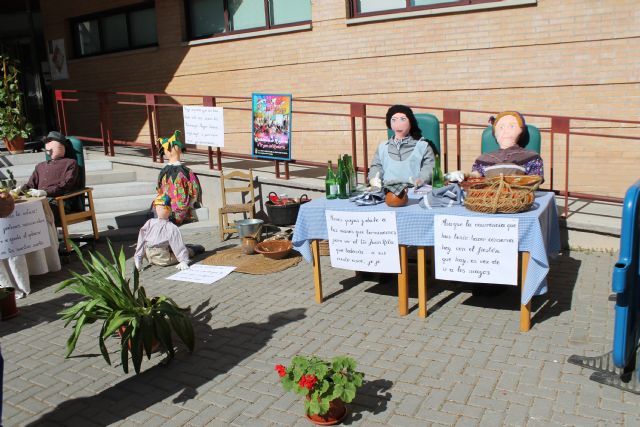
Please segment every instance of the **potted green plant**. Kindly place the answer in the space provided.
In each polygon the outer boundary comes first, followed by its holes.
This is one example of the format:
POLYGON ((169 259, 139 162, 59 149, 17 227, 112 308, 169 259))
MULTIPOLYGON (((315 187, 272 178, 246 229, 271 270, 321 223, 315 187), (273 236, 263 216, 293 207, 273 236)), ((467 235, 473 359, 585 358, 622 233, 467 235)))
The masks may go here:
POLYGON ((85 325, 100 321, 102 325, 98 339, 100 351, 107 363, 112 364, 104 341, 118 333, 120 339, 120 352, 124 372, 128 373, 128 353, 130 353, 135 372, 139 373, 144 352, 149 360, 156 340, 168 356, 169 362, 175 354, 172 338, 173 331, 192 353, 194 346, 194 330, 186 309, 181 308, 170 298, 163 296, 149 298, 143 286, 139 285, 139 272, 134 266, 133 283, 126 276, 125 263, 126 259, 122 247, 117 258, 109 241, 108 247, 112 258, 112 262, 98 252, 90 253, 90 260, 86 260, 77 246, 73 243, 73 248, 87 271, 84 276, 71 271, 73 277, 63 282, 56 291, 67 289, 86 297, 59 313, 62 319, 66 321, 65 326, 74 321, 73 331, 67 342, 67 358, 74 351, 78 339, 85 325))
POLYGON ((286 391, 291 391, 306 397, 304 402, 306 417, 312 422, 322 425, 332 425, 341 422, 347 415, 345 403, 349 403, 355 398, 357 389, 362 386, 364 374, 356 370, 356 363, 354 359, 344 356, 333 358, 330 362, 315 356, 306 356, 296 355, 291 361, 288 367, 281 365, 276 365, 275 369, 280 377, 281 384, 286 391))
POLYGON ((19 61, 13 59, 3 53, 0 57, 2 76, 3 80, 0 86, 0 135, 3 139, 8 150, 13 153, 22 153, 24 150, 24 139, 28 138, 33 129, 32 125, 28 123, 23 113, 22 93, 20 87, 18 75, 19 75, 19 61))

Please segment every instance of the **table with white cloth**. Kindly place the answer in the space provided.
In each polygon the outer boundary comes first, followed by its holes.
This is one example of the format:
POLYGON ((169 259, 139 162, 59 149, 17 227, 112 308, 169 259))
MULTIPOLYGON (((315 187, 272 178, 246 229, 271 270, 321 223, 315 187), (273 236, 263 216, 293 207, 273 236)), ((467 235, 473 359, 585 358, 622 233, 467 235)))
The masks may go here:
POLYGON ((307 261, 313 264, 316 303, 323 301, 319 241, 328 238, 325 213, 326 210, 367 212, 384 211, 395 211, 396 217, 401 271, 398 276, 399 315, 408 315, 408 297, 407 246, 417 246, 419 316, 425 318, 427 313, 426 302, 426 247, 434 247, 434 215, 451 215, 472 217, 483 216, 511 218, 517 218, 519 239, 518 244, 520 271, 519 284, 521 288, 521 314, 520 329, 527 332, 530 328, 531 308, 531 297, 547 293, 546 276, 549 270, 549 257, 557 254, 560 248, 559 225, 554 194, 550 192, 536 192, 536 199, 530 210, 515 214, 487 214, 471 211, 461 206, 426 209, 420 206, 417 200, 411 200, 409 205, 399 208, 390 208, 385 203, 371 206, 358 206, 347 200, 319 198, 301 205, 298 216, 293 237, 293 245, 307 261))
MULTIPOLYGON (((29 206, 36 203, 42 205, 42 213, 46 221, 49 241, 48 247, 41 247, 30 252, 20 255, 7 257, 0 260, 0 287, 11 287, 15 288, 17 293, 29 294, 31 289, 29 276, 36 275, 41 275, 50 272, 59 271, 61 268, 60 258, 58 252, 58 237, 53 215, 46 196, 38 198, 29 198, 16 201, 16 206, 29 206)), ((7 219, 0 218, 0 227, 7 219)), ((28 232, 28 227, 24 231, 28 232)))

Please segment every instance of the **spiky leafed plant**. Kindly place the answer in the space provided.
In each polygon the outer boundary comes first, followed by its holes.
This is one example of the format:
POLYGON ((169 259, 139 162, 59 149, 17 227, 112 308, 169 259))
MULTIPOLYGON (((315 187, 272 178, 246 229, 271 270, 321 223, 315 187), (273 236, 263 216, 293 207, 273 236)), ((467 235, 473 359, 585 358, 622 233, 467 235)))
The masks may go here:
POLYGON ((86 260, 77 246, 73 243, 73 248, 87 271, 85 276, 71 271, 73 277, 61 283, 57 291, 68 289, 85 297, 72 306, 59 313, 66 322, 65 327, 74 322, 73 331, 67 342, 67 358, 73 353, 84 326, 98 321, 102 321, 99 339, 100 350, 107 363, 112 364, 104 341, 118 331, 120 335, 121 357, 124 372, 128 373, 128 353, 130 352, 135 372, 139 373, 144 352, 150 360, 154 341, 159 343, 168 356, 169 362, 175 355, 172 337, 172 330, 188 348, 192 352, 194 348, 194 330, 186 309, 181 308, 170 298, 163 296, 148 298, 144 287, 139 284, 139 271, 134 267, 132 287, 130 279, 126 277, 125 256, 122 247, 117 258, 109 241, 108 246, 113 262, 98 252, 90 252, 90 259, 86 260))

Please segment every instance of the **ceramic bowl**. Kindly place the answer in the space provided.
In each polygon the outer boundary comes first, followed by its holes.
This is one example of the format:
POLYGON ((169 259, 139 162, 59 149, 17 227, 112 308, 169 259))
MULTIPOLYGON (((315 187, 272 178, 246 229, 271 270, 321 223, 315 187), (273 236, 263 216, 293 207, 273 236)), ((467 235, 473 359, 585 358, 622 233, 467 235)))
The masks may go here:
POLYGON ((292 249, 292 245, 291 241, 287 240, 272 240, 258 243, 255 247, 255 252, 259 253, 270 259, 281 259, 286 257, 292 249))
POLYGON ((385 202, 388 206, 393 207, 400 207, 405 206, 408 202, 408 196, 406 188, 399 197, 392 192, 388 191, 385 196, 385 202))

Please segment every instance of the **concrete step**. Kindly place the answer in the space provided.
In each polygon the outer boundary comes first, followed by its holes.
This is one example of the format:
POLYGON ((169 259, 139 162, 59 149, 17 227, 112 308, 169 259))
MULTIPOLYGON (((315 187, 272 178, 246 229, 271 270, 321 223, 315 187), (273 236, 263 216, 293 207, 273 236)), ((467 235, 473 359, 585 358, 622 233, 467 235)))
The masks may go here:
MULTIPOLYGON (((149 194, 148 189, 146 194, 101 197, 99 196, 94 197, 94 205, 96 213, 105 214, 110 213, 127 212, 145 210, 149 210, 152 203, 156 196, 154 193, 149 194)), ((99 195, 100 188, 97 188, 99 195)), ((95 191, 98 186, 93 188, 95 191)), ((119 193, 123 195, 128 193, 119 193)), ((113 184, 105 184, 108 185, 115 185, 113 184)))
MULTIPOLYGON (((94 202, 98 203, 98 199, 104 199, 108 198, 119 199, 123 197, 135 197, 144 201, 148 205, 153 201, 156 196, 155 187, 157 183, 146 181, 136 182, 134 173, 134 181, 129 181, 100 184, 93 185, 93 192, 94 202)), ((121 207, 118 200, 114 200, 115 210, 131 210, 136 208, 121 207)), ((97 210, 107 212, 106 210, 100 210, 96 207, 97 210)))
MULTIPOLYGON (((196 233, 204 233, 211 232, 215 242, 217 242, 219 238, 218 232, 217 223, 209 221, 199 221, 192 223, 183 225, 180 228, 185 243, 189 243, 189 235, 196 233)), ((136 242, 140 227, 126 227, 128 228, 110 229, 100 233, 100 238, 109 239, 113 241, 122 241, 127 240, 136 242)))
POLYGON ((0 167, 11 167, 16 165, 20 165, 37 164, 45 159, 45 152, 38 152, 36 153, 10 154, 0 156, 0 167))
MULTIPOLYGON (((6 167, 7 166, 0 167, 0 174, 4 177, 8 177, 8 173, 7 170, 10 169, 18 182, 26 182, 33 172, 37 163, 40 162, 36 162, 31 164, 23 164, 6 167)), ((110 161, 106 160, 88 160, 85 164, 85 170, 87 175, 91 174, 91 172, 112 170, 112 165, 110 161)), ((42 157, 39 161, 43 161, 42 157)))
POLYGON ((95 186, 99 185, 104 184, 135 182, 136 180, 136 171, 119 171, 111 170, 109 171, 94 171, 87 174, 86 178, 86 182, 87 186, 95 186))
MULTIPOLYGON (((146 209, 127 211, 111 212, 103 213, 97 210, 96 219, 98 224, 98 228, 101 233, 107 230, 133 228, 137 230, 146 222, 149 217, 148 205, 146 209)), ((196 210, 199 220, 198 222, 182 225, 188 229, 193 227, 197 228, 200 223, 208 223, 210 220, 209 210, 205 207, 196 210)), ((85 222, 71 225, 69 228, 71 234, 87 234, 92 232, 92 228, 90 220, 85 222)))

